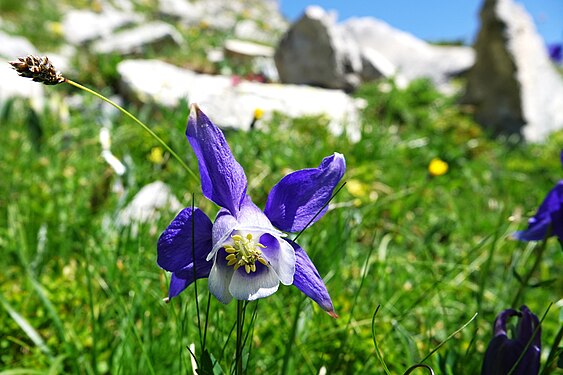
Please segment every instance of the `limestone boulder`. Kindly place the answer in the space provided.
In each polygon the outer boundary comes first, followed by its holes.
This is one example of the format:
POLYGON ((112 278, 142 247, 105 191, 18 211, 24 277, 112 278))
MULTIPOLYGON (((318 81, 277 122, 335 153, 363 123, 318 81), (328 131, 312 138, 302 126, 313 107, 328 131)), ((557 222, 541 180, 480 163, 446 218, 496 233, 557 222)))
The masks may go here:
POLYGON ((285 83, 313 85, 328 88, 350 90, 359 85, 362 66, 361 54, 357 45, 343 29, 337 26, 335 13, 328 13, 318 6, 309 6, 305 11, 301 18, 294 23, 282 38, 276 50, 275 60, 280 80, 285 83))
POLYGON ((15 70, 10 66, 7 60, 0 58, 0 109, 7 100, 14 98, 22 98, 29 99, 35 108, 39 109, 43 106, 44 98, 44 85, 19 76, 15 70))
POLYGON ((117 29, 137 23, 141 21, 142 17, 134 13, 116 10, 110 7, 106 7, 99 13, 86 10, 71 10, 65 13, 63 20, 63 30, 65 38, 71 45, 82 45, 95 40, 110 36, 117 29))
POLYGON ((236 80, 230 77, 200 74, 156 60, 125 60, 118 65, 123 91, 130 97, 143 102, 154 102, 171 107, 177 107, 183 100, 198 103, 216 124, 224 128, 249 129, 256 109, 261 109, 266 117, 275 112, 280 112, 290 117, 325 115, 330 119, 330 129, 335 134, 346 134, 353 140, 358 140, 360 135, 359 107, 362 103, 352 98, 340 90, 333 90, 293 85, 269 84, 236 80))
POLYGON ((452 78, 468 70, 474 64, 474 53, 471 47, 438 46, 432 45, 406 32, 397 29, 380 20, 371 17, 351 18, 343 23, 342 27, 353 39, 362 51, 369 49, 375 51, 389 61, 395 68, 397 73, 409 81, 420 78, 428 78, 440 89, 448 91, 448 84, 452 78))
POLYGON ((94 52, 102 54, 114 53, 122 55, 126 55, 139 54, 149 48, 156 49, 161 49, 167 46, 171 46, 178 47, 182 45, 183 39, 179 32, 172 26, 167 23, 159 21, 155 21, 131 29, 127 29, 116 33, 110 37, 106 37, 94 43, 92 47, 94 52))
POLYGON ((519 134, 529 141, 541 141, 552 131, 563 128, 563 81, 551 62, 542 39, 536 30, 532 19, 523 6, 511 0, 485 0, 480 13, 481 25, 475 45, 476 55, 476 63, 469 73, 466 93, 463 102, 474 105, 476 120, 495 133, 519 134))
POLYGON ((37 54, 37 50, 35 46, 30 42, 26 38, 18 36, 13 36, 0 31, 0 56, 10 60, 14 60, 18 57, 22 57, 31 54, 37 54))

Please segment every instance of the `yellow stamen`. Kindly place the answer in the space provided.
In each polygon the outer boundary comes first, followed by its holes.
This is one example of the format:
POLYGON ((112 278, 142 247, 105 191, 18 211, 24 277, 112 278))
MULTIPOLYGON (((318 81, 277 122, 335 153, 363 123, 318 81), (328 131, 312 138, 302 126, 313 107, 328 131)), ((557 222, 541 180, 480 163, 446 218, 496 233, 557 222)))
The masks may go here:
POLYGON ((253 236, 250 232, 244 236, 237 234, 230 236, 234 243, 222 245, 227 254, 226 258, 228 266, 233 266, 234 270, 244 266, 246 273, 256 272, 256 260, 267 267, 269 264, 265 258, 263 258, 261 249, 266 248, 266 246, 253 240, 253 236))

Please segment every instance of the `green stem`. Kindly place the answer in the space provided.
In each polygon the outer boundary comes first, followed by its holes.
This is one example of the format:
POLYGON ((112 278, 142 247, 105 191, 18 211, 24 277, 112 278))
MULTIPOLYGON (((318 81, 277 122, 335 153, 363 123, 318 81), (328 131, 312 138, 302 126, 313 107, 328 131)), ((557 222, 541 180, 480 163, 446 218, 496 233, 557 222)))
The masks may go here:
POLYGON ((301 310, 301 305, 304 300, 305 299, 301 299, 296 307, 295 313, 292 324, 290 336, 289 336, 284 355, 281 373, 283 375, 287 374, 288 369, 291 356, 292 348, 294 347, 294 343, 297 332, 297 328, 300 314, 301 310))
POLYGON ((534 273, 535 273, 540 264, 545 250, 547 246, 547 240, 549 235, 546 235, 539 248, 536 254, 536 258, 532 267, 531 268, 521 281, 519 288, 512 302, 511 306, 516 307, 525 289, 528 285, 529 281, 534 273))
POLYGON ((243 301, 239 300, 237 302, 237 317, 236 332, 237 330, 236 337, 236 355, 235 362, 236 360, 235 375, 242 375, 243 373, 242 355, 243 347, 242 348, 243 332, 244 319, 243 312, 243 301))
POLYGON ((69 84, 87 92, 108 103, 118 109, 122 113, 130 118, 139 125, 156 140, 172 155, 193 178, 197 181, 199 180, 197 176, 177 154, 176 152, 171 149, 168 145, 145 124, 122 107, 116 103, 95 91, 92 90, 78 83, 68 79, 65 79, 65 82, 69 84))

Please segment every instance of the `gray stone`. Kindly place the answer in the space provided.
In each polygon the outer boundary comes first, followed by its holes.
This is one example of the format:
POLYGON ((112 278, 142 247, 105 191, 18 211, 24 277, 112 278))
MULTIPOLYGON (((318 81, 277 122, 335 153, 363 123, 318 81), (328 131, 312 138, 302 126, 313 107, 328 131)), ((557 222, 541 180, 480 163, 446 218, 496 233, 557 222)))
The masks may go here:
POLYGON ((130 25, 142 21, 141 17, 135 13, 118 11, 114 9, 106 7, 103 11, 99 13, 83 10, 72 10, 66 13, 63 19, 63 27, 65 38, 70 44, 79 45, 87 43, 100 38, 110 36, 116 29, 130 25))
POLYGON ((0 31, 0 56, 8 59, 12 60, 32 54, 36 55, 38 53, 37 50, 26 38, 18 36, 13 36, 0 31))
POLYGON ((292 25, 280 42, 275 55, 275 61, 281 81, 285 83, 307 84, 330 88, 351 90, 360 83, 359 75, 362 69, 361 55, 356 43, 340 28, 336 24, 336 13, 326 13, 322 8, 315 6, 307 7, 302 17, 292 25))
POLYGON ((515 3, 511 0, 485 0, 480 14, 481 25, 475 45, 477 59, 475 65, 469 73, 466 94, 462 102, 474 104, 476 119, 494 133, 512 133, 521 134, 527 141, 542 141, 551 131, 563 128, 563 80, 549 60, 543 41, 535 29, 533 21, 522 5, 515 3))
POLYGON ((94 52, 103 54, 114 53, 125 55, 137 54, 142 52, 148 48, 162 48, 165 46, 180 46, 183 42, 182 37, 176 29, 167 23, 156 21, 131 29, 124 30, 98 41, 93 44, 92 48, 94 52))
POLYGON ((383 55, 376 50, 368 47, 361 51, 362 65, 361 77, 364 82, 382 78, 397 76, 397 68, 383 55))
POLYGON ((163 105, 173 107, 186 99, 193 103, 198 103, 207 114, 220 126, 248 130, 256 109, 261 109, 267 118, 275 111, 283 113, 290 117, 325 115, 330 119, 330 129, 335 134, 345 133, 354 141, 358 140, 360 126, 358 108, 361 103, 339 90, 331 90, 295 85, 265 84, 255 82, 235 81, 230 77, 199 74, 156 60, 126 60, 117 65, 125 92, 143 102, 156 102, 163 105))
POLYGON ((370 48, 381 54, 395 66, 399 74, 409 81, 420 78, 429 78, 441 89, 447 90, 446 85, 452 77, 468 70, 474 64, 474 51, 469 47, 455 47, 435 46, 425 42, 408 33, 394 28, 382 21, 369 17, 350 19, 341 25, 349 33, 364 52, 365 48, 370 48))

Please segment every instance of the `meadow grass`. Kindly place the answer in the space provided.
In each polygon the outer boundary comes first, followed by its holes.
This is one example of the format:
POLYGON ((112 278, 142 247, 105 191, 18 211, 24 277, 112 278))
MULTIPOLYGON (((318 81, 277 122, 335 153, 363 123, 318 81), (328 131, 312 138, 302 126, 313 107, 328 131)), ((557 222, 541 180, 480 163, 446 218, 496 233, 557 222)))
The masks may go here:
MULTIPOLYGON (((229 131, 225 134, 234 154, 248 174, 250 196, 262 207, 273 184, 291 170, 317 166, 324 157, 336 151, 344 154, 347 161, 346 186, 332 202, 330 211, 311 229, 304 231, 299 240, 324 278, 340 319, 331 318, 293 287, 283 287, 271 297, 244 305, 246 318, 243 364, 248 373, 316 374, 322 366, 330 373, 385 373, 400 374, 422 360, 440 374, 478 374, 496 313, 511 306, 520 284, 516 275, 526 274, 540 245, 521 243, 508 239, 512 232, 523 227, 549 189, 563 174, 558 160, 563 134, 556 133, 540 146, 487 137, 455 104, 455 99, 442 96, 423 80, 404 90, 379 91, 376 84, 366 86, 357 94, 366 99, 361 141, 355 143, 327 132, 327 118, 288 119, 280 113, 251 133, 229 131), (430 179, 426 165, 436 156, 449 162, 448 174, 430 179)), ((66 108, 67 87, 55 87, 48 90, 51 105, 38 112, 21 100, 4 104, 1 114, 0 247, 4 265, 0 278, 0 374, 35 373, 138 374, 182 373, 191 372, 189 345, 193 343, 198 361, 216 362, 215 373, 234 371, 236 303, 224 306, 207 295, 206 280, 197 282, 201 324, 206 326, 205 355, 202 356, 193 286, 166 305, 168 274, 156 266, 156 241, 175 213, 164 213, 160 219, 133 227, 115 225, 118 213, 142 186, 158 179, 168 183, 185 207, 194 204, 209 213, 218 209, 203 197, 198 182, 165 152, 162 161, 149 157, 159 144, 131 120, 117 114, 112 120, 112 151, 129 168, 123 177, 116 176, 100 156, 98 137, 100 126, 99 101, 86 96, 79 107, 66 108), (121 194, 111 189, 120 178, 124 188, 121 194)), ((538 316, 561 297, 561 249, 556 240, 550 240, 536 273, 516 304, 526 303, 538 316)), ((185 104, 174 110, 127 105, 179 154, 195 170, 196 159, 184 137, 187 109, 185 104)), ((560 305, 552 308, 543 322, 544 361, 560 325, 560 305)))

